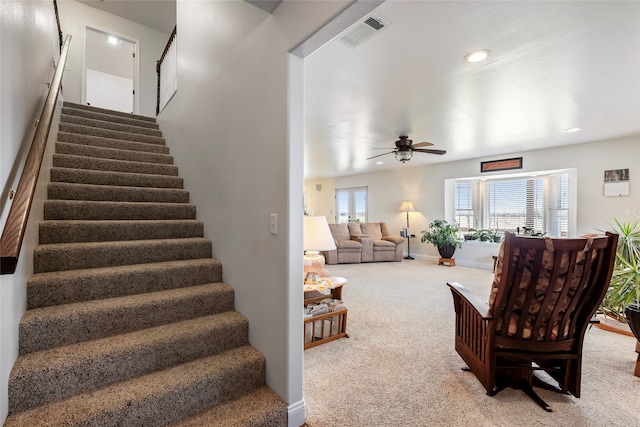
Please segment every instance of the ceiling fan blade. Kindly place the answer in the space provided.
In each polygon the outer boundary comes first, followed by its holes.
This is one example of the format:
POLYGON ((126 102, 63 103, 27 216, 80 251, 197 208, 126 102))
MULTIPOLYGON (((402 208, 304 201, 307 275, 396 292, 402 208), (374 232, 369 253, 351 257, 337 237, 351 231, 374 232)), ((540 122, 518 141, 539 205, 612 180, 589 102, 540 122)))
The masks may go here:
POLYGON ((433 144, 434 143, 426 142, 421 142, 419 143, 413 144, 412 146, 417 148, 421 147, 432 146, 433 144))
POLYGON ((413 151, 424 153, 434 154, 438 155, 442 155, 446 153, 446 151, 445 150, 427 149, 416 149, 413 151))
POLYGON ((382 156, 389 154, 391 154, 395 152, 396 151, 392 151, 385 153, 370 157, 365 160, 367 160, 382 156))

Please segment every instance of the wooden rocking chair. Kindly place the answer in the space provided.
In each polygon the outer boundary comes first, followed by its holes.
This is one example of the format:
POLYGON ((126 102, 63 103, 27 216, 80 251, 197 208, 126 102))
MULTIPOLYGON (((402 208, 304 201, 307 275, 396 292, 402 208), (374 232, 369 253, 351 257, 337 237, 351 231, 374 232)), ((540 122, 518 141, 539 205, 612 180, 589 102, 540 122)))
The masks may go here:
POLYGON ((500 249, 488 305, 480 301, 475 295, 458 283, 448 283, 452 291, 456 315, 455 332, 455 349, 479 380, 491 397, 507 386, 522 389, 544 409, 551 412, 549 405, 537 395, 532 386, 542 387, 580 398, 582 348, 584 335, 590 321, 606 292, 612 273, 618 236, 614 234, 582 238, 560 239, 520 236, 508 232, 500 249), (558 384, 545 383, 533 373, 537 370, 546 371, 558 384))

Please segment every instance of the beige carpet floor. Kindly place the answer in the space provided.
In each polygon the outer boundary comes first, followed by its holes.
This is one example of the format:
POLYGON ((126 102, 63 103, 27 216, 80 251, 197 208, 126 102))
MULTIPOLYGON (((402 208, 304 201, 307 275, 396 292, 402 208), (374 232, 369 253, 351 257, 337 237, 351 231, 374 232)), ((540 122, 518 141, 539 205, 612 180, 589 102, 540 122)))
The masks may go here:
POLYGON ((520 391, 508 388, 493 397, 487 396, 484 389, 472 373, 460 370, 465 365, 455 351, 453 330, 454 312, 447 281, 458 281, 486 300, 493 275, 490 271, 462 267, 437 266, 433 261, 419 260, 399 262, 329 266, 331 274, 348 278, 342 297, 348 310, 348 337, 305 350, 304 396, 307 407, 307 423, 308 427, 412 426, 640 426, 640 378, 633 376, 636 358, 634 338, 592 328, 586 332, 583 357, 582 398, 576 398, 536 389, 555 411, 548 414, 520 391))

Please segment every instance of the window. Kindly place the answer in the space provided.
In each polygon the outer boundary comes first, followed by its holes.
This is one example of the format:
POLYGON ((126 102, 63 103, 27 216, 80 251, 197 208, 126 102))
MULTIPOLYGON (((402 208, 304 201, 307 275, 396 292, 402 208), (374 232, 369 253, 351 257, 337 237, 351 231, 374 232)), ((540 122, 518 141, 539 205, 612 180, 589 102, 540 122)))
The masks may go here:
POLYGON ((367 187, 357 187, 355 188, 351 188, 337 189, 335 198, 336 202, 336 214, 335 223, 346 223, 352 220, 358 220, 361 222, 367 222, 367 187))
POLYGON ((489 178, 471 178, 451 180, 453 185, 448 187, 453 191, 453 218, 463 232, 471 228, 516 232, 526 227, 553 237, 567 237, 575 224, 575 215, 570 215, 570 171, 566 171, 509 175, 489 178))

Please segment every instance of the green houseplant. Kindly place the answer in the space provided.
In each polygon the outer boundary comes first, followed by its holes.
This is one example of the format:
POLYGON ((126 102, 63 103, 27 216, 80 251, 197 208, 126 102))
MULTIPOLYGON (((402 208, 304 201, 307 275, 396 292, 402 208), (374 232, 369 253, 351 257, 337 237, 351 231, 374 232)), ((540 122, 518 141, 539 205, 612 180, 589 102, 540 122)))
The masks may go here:
POLYGON ((640 340, 640 216, 634 220, 629 213, 627 219, 622 221, 615 217, 611 230, 619 235, 614 269, 611 282, 600 308, 607 315, 621 321, 627 320, 637 339, 640 340))
POLYGON ((456 248, 460 248, 462 245, 462 240, 458 234, 458 229, 457 225, 449 223, 445 220, 438 219, 429 224, 429 229, 421 231, 421 242, 423 243, 428 242, 437 247, 439 253, 442 258, 452 258, 456 248))

